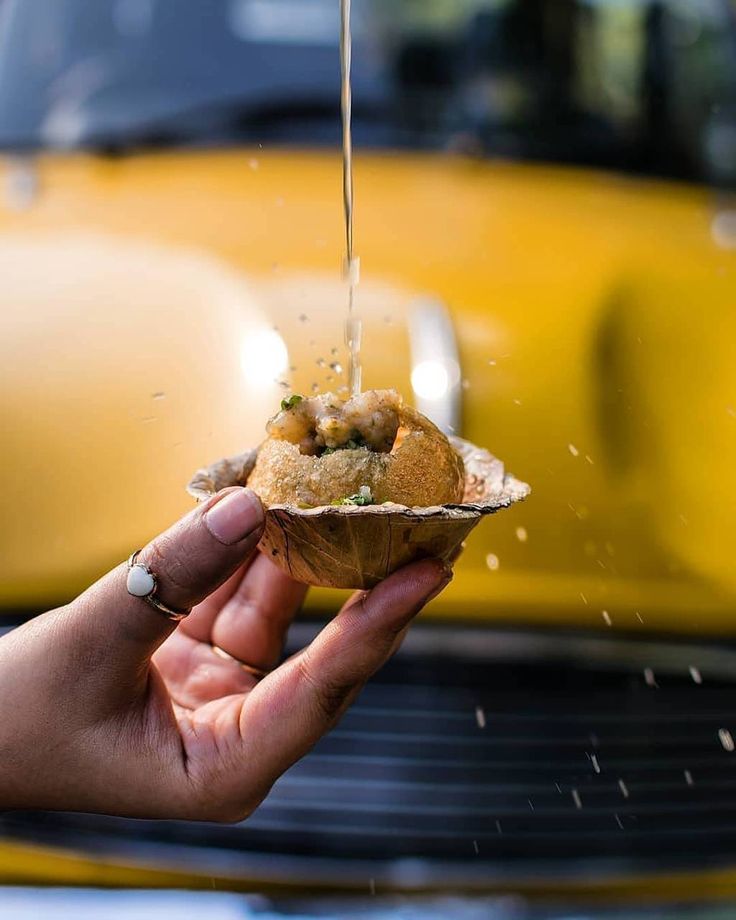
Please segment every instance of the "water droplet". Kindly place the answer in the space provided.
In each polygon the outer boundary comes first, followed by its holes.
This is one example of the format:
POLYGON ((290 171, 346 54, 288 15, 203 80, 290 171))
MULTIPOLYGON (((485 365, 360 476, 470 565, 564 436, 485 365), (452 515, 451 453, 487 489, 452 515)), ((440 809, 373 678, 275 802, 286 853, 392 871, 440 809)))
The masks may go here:
POLYGON ((528 533, 526 528, 520 526, 515 529, 516 536, 519 542, 526 543, 528 539, 528 533))
POLYGON ((278 381, 278 385, 283 388, 286 389, 290 389, 290 385, 288 381, 278 381))
POLYGON ((488 553, 486 557, 486 565, 490 571, 498 571, 500 564, 499 557, 492 553, 488 553))
POLYGON ((591 754, 590 759, 594 770, 596 774, 601 774, 601 768, 597 757, 595 754, 591 754))
POLYGON ((573 457, 578 457, 579 455, 579 450, 571 443, 569 444, 568 445, 568 450, 573 457))
POLYGON ((630 794, 627 786, 623 779, 618 779, 618 785, 621 793, 625 799, 628 799, 630 794))
POLYGON ((645 683, 650 687, 657 688, 658 686, 653 670, 650 668, 644 668, 644 675, 645 683))
POLYGON ((531 811, 535 811, 533 803, 531 799, 528 799, 528 804, 531 811))
POLYGON ((688 770, 684 770, 684 777, 687 785, 692 786, 694 785, 694 781, 691 772, 688 770))
POLYGON ((154 392, 151 397, 154 400, 161 400, 165 399, 166 395, 164 391, 157 391, 159 392, 154 392))
POLYGON ((332 356, 336 356, 338 353, 338 348, 336 347, 332 347, 330 351, 330 352, 332 356))
POLYGON ((733 752, 736 747, 734 740, 730 731, 722 728, 718 732, 718 738, 725 751, 729 752, 733 752))
POLYGON ((585 457, 585 461, 589 464, 594 466, 594 462, 590 455, 586 454, 585 457))
POLYGON ((312 392, 315 393, 319 392, 320 387, 318 383, 312 383, 311 388, 312 392))
POLYGON ((618 814, 615 814, 614 816, 617 824, 620 829, 623 830, 624 828, 620 818, 618 814))
POLYGON ((497 366, 497 364, 496 360, 489 360, 488 363, 489 366, 497 366))
POLYGON ((499 835, 502 835, 503 831, 502 830, 501 824, 499 820, 496 820, 495 823, 496 828, 499 835))
POLYGON ((586 595, 582 592, 580 592, 579 595, 581 599, 586 606, 588 605, 588 601, 586 595))
POLYGON ((318 358, 316 362, 317 366, 321 368, 325 368, 327 367, 327 363, 325 359, 321 357, 319 358, 318 358))
POLYGON ((486 725, 486 718, 484 710, 481 706, 476 706, 475 711, 475 715, 477 724, 480 729, 485 729, 486 725))
POLYGON ((303 313, 299 315, 299 321, 303 323, 309 322, 309 318, 307 314, 303 313))
POLYGON ((465 391, 469 390, 471 385, 469 380, 467 379, 463 379, 462 382, 462 389, 465 391))
POLYGON ((702 677, 701 673, 698 668, 691 666, 689 668, 689 672, 692 679, 698 685, 702 684, 702 677))
POLYGON ((640 613, 641 612, 636 611, 635 614, 639 622, 643 624, 645 622, 644 621, 640 613))
POLYGON ((604 610, 602 612, 602 617, 606 625, 610 627, 612 626, 612 620, 608 611, 604 610))
POLYGON ((473 840, 473 845, 474 851, 476 855, 479 855, 479 848, 477 840, 473 840))
POLYGON ((515 405, 520 406, 522 405, 522 400, 517 398, 516 397, 513 401, 515 405))
POLYGON ((248 164, 250 168, 250 169, 254 171, 258 170, 259 166, 259 161, 255 158, 250 158, 248 164))
POLYGON ((574 804, 577 809, 582 809, 582 803, 581 798, 577 789, 572 789, 571 793, 574 804))
POLYGON ((328 366, 337 374, 343 374, 343 369, 342 365, 338 362, 333 362, 328 366))

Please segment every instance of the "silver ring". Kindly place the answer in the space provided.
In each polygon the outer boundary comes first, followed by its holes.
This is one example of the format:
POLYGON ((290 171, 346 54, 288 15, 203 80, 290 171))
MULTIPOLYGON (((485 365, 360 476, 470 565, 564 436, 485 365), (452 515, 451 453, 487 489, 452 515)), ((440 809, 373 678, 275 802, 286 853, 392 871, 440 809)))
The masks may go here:
POLYGON ((157 589, 157 579, 155 574, 144 564, 136 561, 141 551, 140 549, 131 554, 128 560, 128 572, 126 586, 129 594, 145 601, 158 612, 166 616, 170 621, 178 622, 189 616, 190 610, 177 610, 168 606, 154 596, 157 589))
POLYGON ((246 663, 237 658, 216 645, 211 644, 212 651, 219 657, 225 660, 231 661, 258 680, 263 679, 269 672, 246 663))

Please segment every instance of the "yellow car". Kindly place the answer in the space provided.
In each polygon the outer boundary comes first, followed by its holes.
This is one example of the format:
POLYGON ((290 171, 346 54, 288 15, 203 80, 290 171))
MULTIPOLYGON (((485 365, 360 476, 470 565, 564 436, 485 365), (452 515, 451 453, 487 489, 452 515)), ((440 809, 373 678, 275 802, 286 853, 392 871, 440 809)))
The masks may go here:
MULTIPOLYGON (((286 776, 251 821, 234 828, 147 824, 80 816, 0 816, 0 877, 15 881, 223 886, 264 889, 507 890, 602 899, 736 897, 735 656, 720 640, 736 633, 736 309, 736 20, 729 0, 424 0, 364 0, 354 10, 355 229, 366 387, 395 386, 444 427, 488 447, 534 489, 526 504, 486 521, 469 542, 452 588, 432 605, 401 655, 368 689, 338 730, 286 776)), ((338 5, 334 0, 0 0, 0 484, 0 602, 7 625, 66 600, 188 509, 184 485, 198 466, 256 444, 283 394, 333 388, 345 382, 343 247, 339 108, 338 5)), ((297 641, 335 606, 337 594, 314 591, 297 641)))

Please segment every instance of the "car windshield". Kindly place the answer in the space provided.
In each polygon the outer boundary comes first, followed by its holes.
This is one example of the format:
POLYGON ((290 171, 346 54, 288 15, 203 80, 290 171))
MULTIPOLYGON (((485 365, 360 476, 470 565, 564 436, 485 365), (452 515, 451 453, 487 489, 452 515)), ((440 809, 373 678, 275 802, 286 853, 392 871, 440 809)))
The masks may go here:
MULTIPOLYGON (((725 183, 736 180, 736 28, 729 0, 354 0, 354 73, 355 139, 358 146, 456 150, 725 183)), ((89 147, 124 152, 144 146, 261 143, 330 145, 339 143, 338 0, 53 0, 0 0, 0 146, 6 149, 89 147)))

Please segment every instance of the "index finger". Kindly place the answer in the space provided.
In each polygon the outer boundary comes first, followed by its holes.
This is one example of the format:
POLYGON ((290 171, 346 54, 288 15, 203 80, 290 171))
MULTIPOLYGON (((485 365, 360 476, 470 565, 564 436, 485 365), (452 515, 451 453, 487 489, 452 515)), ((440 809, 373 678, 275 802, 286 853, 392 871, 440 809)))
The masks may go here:
POLYGON ((266 678, 252 691, 241 713, 241 735, 246 744, 250 738, 258 738, 258 745, 248 748, 249 760, 257 760, 257 770, 272 781, 308 751, 336 722, 374 672, 380 668, 396 649, 400 637, 416 614, 450 582, 453 573, 440 560, 429 559, 412 564, 395 573, 368 593, 355 594, 339 614, 308 647, 266 678))

